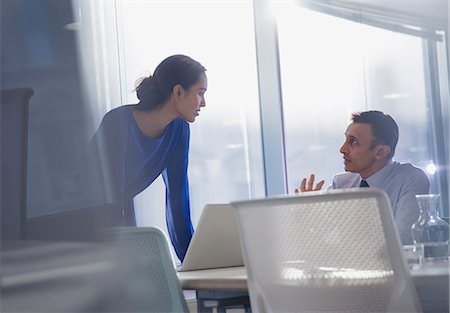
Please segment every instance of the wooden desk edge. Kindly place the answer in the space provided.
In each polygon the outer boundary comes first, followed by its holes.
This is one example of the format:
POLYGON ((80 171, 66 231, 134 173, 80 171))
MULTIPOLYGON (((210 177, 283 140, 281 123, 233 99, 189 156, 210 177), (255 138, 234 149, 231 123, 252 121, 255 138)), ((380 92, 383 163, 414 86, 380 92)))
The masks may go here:
MULTIPOLYGON (((177 273, 182 288, 186 290, 219 290, 248 291, 247 278, 245 267, 235 267, 233 268, 225 268, 209 270, 190 271, 177 273), (228 277, 223 275, 226 271, 230 274, 228 277)), ((441 270, 432 272, 432 275, 427 275, 427 273, 422 271, 415 272, 411 272, 412 279, 415 285, 435 285, 446 286, 448 289, 449 279, 449 271, 442 268, 441 270)))
POLYGON ((236 291, 248 291, 248 288, 246 280, 238 279, 234 280, 232 279, 227 280, 219 279, 213 279, 205 281, 206 280, 199 278, 201 279, 191 279, 187 280, 179 279, 183 290, 216 290, 227 291, 231 290, 236 291))

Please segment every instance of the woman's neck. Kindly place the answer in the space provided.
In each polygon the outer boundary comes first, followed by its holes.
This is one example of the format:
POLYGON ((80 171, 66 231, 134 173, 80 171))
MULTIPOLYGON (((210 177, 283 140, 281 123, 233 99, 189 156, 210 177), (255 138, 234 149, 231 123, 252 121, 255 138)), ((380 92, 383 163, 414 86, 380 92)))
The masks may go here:
POLYGON ((133 115, 138 126, 141 131, 147 136, 152 138, 156 138, 160 137, 163 133, 168 124, 178 117, 170 111, 172 110, 168 110, 169 106, 163 105, 162 107, 151 111, 147 111, 133 110, 133 115))

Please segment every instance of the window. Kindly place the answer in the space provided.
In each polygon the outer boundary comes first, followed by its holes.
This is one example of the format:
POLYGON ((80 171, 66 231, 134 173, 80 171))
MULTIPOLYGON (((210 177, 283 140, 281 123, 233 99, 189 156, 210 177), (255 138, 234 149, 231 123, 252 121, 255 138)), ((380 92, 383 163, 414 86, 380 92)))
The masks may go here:
POLYGON ((441 101, 435 89, 439 84, 438 76, 433 76, 433 65, 438 55, 432 53, 440 43, 436 38, 429 38, 372 26, 312 10, 290 3, 284 2, 271 7, 276 23, 279 54, 279 60, 285 143, 288 192, 292 192, 302 179, 312 173, 326 180, 326 185, 331 184, 332 174, 343 171, 342 157, 339 151, 351 112, 372 109, 383 111, 393 116, 400 128, 400 137, 395 156, 396 160, 412 163, 421 168, 429 175, 433 192, 443 192, 442 214, 448 215, 448 186, 446 168, 444 130, 439 127, 442 118, 449 119, 440 113, 441 101), (438 171, 433 170, 438 163, 438 171))
MULTIPOLYGON (((94 55, 102 55, 94 65, 86 66, 86 79, 93 76, 92 69, 98 69, 97 86, 105 86, 96 93, 110 96, 100 98, 108 101, 97 101, 102 105, 96 110, 101 113, 97 120, 112 107, 137 101, 134 91, 136 81, 141 77, 148 76, 163 59, 170 55, 179 53, 188 55, 199 61, 207 68, 208 90, 205 96, 206 106, 191 127, 191 137, 189 171, 189 183, 192 221, 195 227, 205 204, 226 202, 254 197, 262 197, 264 192, 259 116, 255 44, 254 37, 252 3, 247 1, 224 2, 220 1, 192 2, 115 1, 106 3, 82 3, 85 14, 95 15, 96 25, 90 25, 99 38, 105 38, 92 44, 87 33, 80 40, 80 50, 85 55, 89 55, 85 47, 92 47, 94 55), (85 40, 91 45, 83 44, 85 40), (119 71, 111 70, 119 67, 119 71), (109 69, 108 75, 104 74, 109 69)), ((135 198, 136 213, 138 225, 155 226, 165 229, 165 192, 163 180, 159 178, 152 185, 135 198)), ((92 63, 92 58, 85 61, 92 63)))
POLYGON ((431 152, 428 148, 428 115, 421 38, 381 29, 304 9, 298 6, 295 10, 290 10, 289 15, 277 20, 279 39, 281 76, 282 84, 289 186, 296 186, 296 180, 309 174, 299 171, 307 164, 325 179, 331 178, 330 173, 342 171, 342 160, 339 150, 351 112, 370 109, 381 110, 393 116, 399 125, 401 135, 396 154, 396 159, 413 163, 425 169, 432 159, 431 152), (323 158, 334 161, 323 164, 323 158))

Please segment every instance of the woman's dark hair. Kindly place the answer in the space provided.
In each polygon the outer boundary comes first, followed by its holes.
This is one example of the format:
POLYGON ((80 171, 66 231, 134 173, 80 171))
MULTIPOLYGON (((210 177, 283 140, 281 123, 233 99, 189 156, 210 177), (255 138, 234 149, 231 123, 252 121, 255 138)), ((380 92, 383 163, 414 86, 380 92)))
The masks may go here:
POLYGON ((179 55, 172 55, 164 60, 158 65, 153 74, 148 77, 139 80, 136 88, 137 96, 140 102, 137 107, 139 110, 150 111, 160 107, 170 96, 175 85, 179 84, 185 89, 187 89, 198 82, 200 75, 206 71, 206 70, 200 63, 185 55, 177 54, 179 55))
POLYGON ((357 112, 352 114, 352 121, 356 123, 367 123, 371 125, 373 135, 372 146, 373 148, 378 144, 389 145, 391 149, 388 157, 391 158, 394 156, 396 147, 399 137, 399 131, 398 126, 392 117, 389 115, 379 111, 365 111, 363 112, 357 112))

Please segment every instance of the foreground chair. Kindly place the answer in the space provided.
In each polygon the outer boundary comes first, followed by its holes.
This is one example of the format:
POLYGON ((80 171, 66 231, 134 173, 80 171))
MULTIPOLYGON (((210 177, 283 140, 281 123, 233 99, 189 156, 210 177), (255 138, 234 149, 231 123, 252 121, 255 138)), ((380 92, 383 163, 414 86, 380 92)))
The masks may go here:
POLYGON ((236 208, 245 263, 247 269, 252 312, 420 312, 421 310, 410 275, 404 260, 398 235, 395 229, 389 201, 384 192, 371 188, 367 190, 336 190, 325 192, 312 192, 293 197, 281 197, 231 203, 236 208))
POLYGON ((150 227, 118 227, 107 231, 117 244, 120 259, 119 264, 124 264, 119 270, 124 272, 122 284, 111 293, 109 298, 102 306, 100 311, 121 312, 189 312, 170 254, 166 239, 160 230, 150 227))

